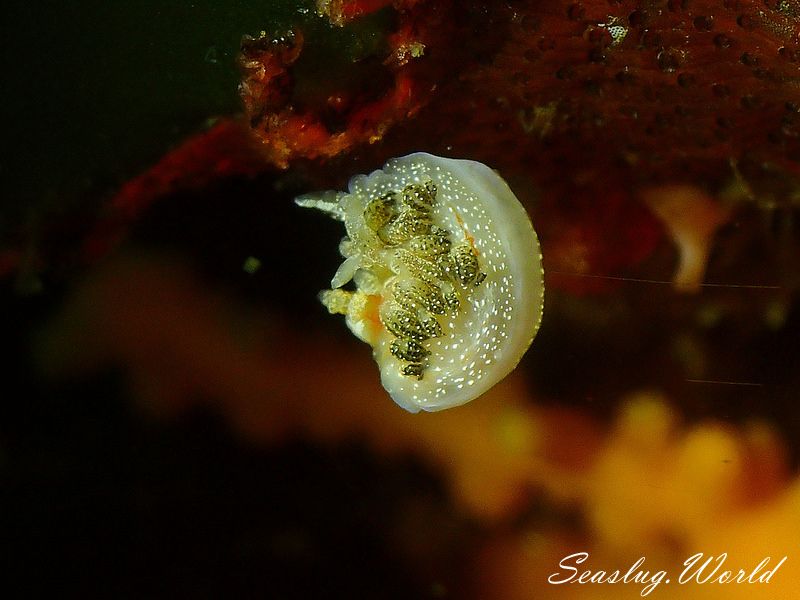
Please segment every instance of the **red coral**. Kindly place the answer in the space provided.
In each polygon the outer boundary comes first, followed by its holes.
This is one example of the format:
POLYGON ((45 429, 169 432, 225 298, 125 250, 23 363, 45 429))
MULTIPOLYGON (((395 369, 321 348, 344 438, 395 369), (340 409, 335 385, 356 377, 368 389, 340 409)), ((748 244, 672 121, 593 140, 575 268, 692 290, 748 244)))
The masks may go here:
POLYGON ((517 119, 506 135, 489 135, 494 147, 514 138, 524 138, 526 117, 545 106, 554 109, 546 130, 531 131, 525 146, 540 148, 542 157, 557 156, 563 163, 580 164, 608 157, 620 164, 613 169, 635 180, 701 178, 707 181, 730 175, 729 160, 756 155, 795 173, 800 172, 798 134, 797 50, 794 21, 783 14, 798 2, 783 3, 779 10, 769 10, 754 0, 694 1, 669 0, 665 5, 614 0, 610 2, 556 3, 525 3, 512 17, 509 40, 490 65, 469 74, 473 86, 488 96, 504 99, 501 112, 517 119))
POLYGON ((157 199, 180 190, 201 189, 216 180, 237 176, 251 176, 263 171, 267 165, 258 152, 256 142, 247 128, 237 121, 222 120, 207 131, 191 138, 168 154, 146 172, 126 183, 112 200, 106 213, 84 243, 83 254, 87 260, 92 261, 104 255, 121 239, 130 223, 157 199))
MULTIPOLYGON (((247 117, 256 135, 260 137, 267 160, 282 168, 287 168, 291 160, 298 158, 331 158, 364 142, 377 143, 392 125, 415 114, 428 100, 430 89, 425 86, 422 78, 413 76, 409 66, 410 58, 425 51, 425 34, 411 14, 402 12, 398 29, 387 37, 389 52, 382 62, 391 72, 391 83, 374 98, 361 99, 345 86, 329 94, 322 105, 300 106, 292 100, 295 78, 291 70, 303 51, 304 39, 299 30, 281 39, 271 39, 265 36, 244 39, 240 61, 244 76, 240 89, 247 117)), ((380 8, 385 2, 345 2, 330 4, 331 18, 338 25, 358 15, 380 8)))

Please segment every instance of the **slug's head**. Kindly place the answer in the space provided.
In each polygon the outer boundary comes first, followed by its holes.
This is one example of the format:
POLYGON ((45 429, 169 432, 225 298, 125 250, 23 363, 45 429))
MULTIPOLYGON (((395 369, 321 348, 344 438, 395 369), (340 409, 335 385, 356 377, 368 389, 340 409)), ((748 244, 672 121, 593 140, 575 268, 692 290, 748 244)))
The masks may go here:
POLYGON ((492 170, 480 163, 418 153, 389 161, 381 170, 351 178, 348 193, 325 192, 297 198, 298 205, 319 209, 344 222, 347 234, 339 248, 345 260, 320 298, 331 313, 344 314, 351 332, 372 346, 383 386, 400 406, 412 412, 433 411, 464 404, 488 390, 515 367, 531 343, 541 321, 543 302, 543 277, 539 244, 528 215, 504 181, 492 170))

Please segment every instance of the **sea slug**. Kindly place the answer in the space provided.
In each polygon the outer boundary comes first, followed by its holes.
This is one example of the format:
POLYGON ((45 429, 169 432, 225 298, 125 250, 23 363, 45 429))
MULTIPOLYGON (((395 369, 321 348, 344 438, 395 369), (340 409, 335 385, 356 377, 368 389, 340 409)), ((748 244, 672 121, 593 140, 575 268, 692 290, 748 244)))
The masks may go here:
POLYGON ((335 274, 329 290, 322 291, 319 298, 332 314, 344 314, 351 332, 372 346, 383 386, 398 405, 411 412, 440 410, 464 404, 484 393, 515 368, 535 336, 542 318, 544 286, 539 243, 527 213, 503 179, 484 164, 417 153, 391 160, 369 175, 356 175, 350 180, 348 193, 331 191, 300 196, 296 201, 299 206, 319 209, 344 223, 347 234, 338 248, 345 259, 335 274))

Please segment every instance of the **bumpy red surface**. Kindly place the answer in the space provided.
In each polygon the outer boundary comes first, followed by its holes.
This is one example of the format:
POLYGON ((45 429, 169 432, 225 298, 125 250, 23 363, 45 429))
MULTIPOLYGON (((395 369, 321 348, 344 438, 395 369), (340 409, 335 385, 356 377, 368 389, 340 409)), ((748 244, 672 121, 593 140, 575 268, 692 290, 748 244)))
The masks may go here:
MULTIPOLYGON (((632 2, 612 0, 596 2, 524 2, 509 11, 509 39, 489 66, 468 73, 471 85, 502 106, 488 112, 516 118, 504 142, 519 141, 520 128, 529 135, 526 145, 545 158, 565 164, 606 163, 632 180, 697 178, 708 183, 730 175, 730 162, 770 163, 795 174, 800 169, 798 63, 796 39, 800 2, 786 0, 771 8, 756 0, 669 0, 662 2, 632 2), (548 119, 540 116, 545 109, 551 110, 548 119)), ((496 146, 501 135, 485 136, 496 146)))
MULTIPOLYGON (((730 162, 769 163, 794 174, 800 169, 800 101, 797 36, 800 1, 786 0, 772 6, 757 0, 684 0, 644 1, 602 0, 593 2, 539 1, 473 3, 398 2, 399 26, 389 37, 392 49, 418 41, 426 47, 425 55, 394 69, 407 75, 402 79, 412 96, 390 105, 391 89, 371 106, 351 107, 353 113, 370 109, 384 117, 368 121, 352 119, 346 131, 355 143, 381 136, 391 124, 409 116, 408 106, 435 102, 436 119, 421 114, 420 143, 447 136, 448 143, 485 149, 485 153, 520 161, 520 153, 508 153, 509 145, 552 165, 602 163, 637 179, 698 177, 706 179, 730 175, 730 162), (419 82, 434 71, 444 75, 433 92, 419 82), (463 46, 484 48, 466 55, 463 46)), ((250 114, 271 126, 258 128, 267 145, 279 139, 295 147, 295 156, 321 156, 318 146, 301 141, 301 132, 275 123, 288 111, 307 125, 319 122, 311 110, 300 116, 289 103, 253 106, 248 89, 254 71, 248 70, 244 98, 250 114)), ((291 65, 300 49, 289 52, 278 44, 274 50, 254 56, 246 44, 245 55, 253 64, 266 66, 269 94, 290 83, 291 65), (279 81, 269 74, 277 61, 289 77, 279 81)), ((341 9, 360 15, 377 3, 351 2, 341 9)))
MULTIPOLYGON (((358 0, 329 3, 328 18, 339 26, 377 9, 395 12, 389 30, 375 32, 385 39, 380 56, 369 57, 385 74, 367 96, 358 88, 358 81, 330 72, 330 95, 299 105, 293 92, 302 75, 294 70, 307 42, 301 21, 285 40, 245 39, 242 56, 244 109, 251 132, 226 123, 193 140, 124 188, 114 203, 119 229, 150 201, 185 185, 195 185, 232 174, 287 167, 299 160, 317 160, 314 185, 341 185, 343 176, 374 167, 388 157, 419 150, 480 160, 500 170, 535 214, 551 271, 623 275, 651 254, 664 230, 636 198, 641 190, 666 183, 693 185, 716 197, 733 186, 753 198, 765 198, 774 205, 794 201, 800 173, 800 45, 800 0, 647 0, 438 2, 419 0, 384 2, 358 0)), ((96 237, 88 243, 89 254, 98 255, 116 235, 96 237)), ((597 288, 602 280, 569 280, 575 292, 597 288)), ((115 229, 103 221, 98 230, 115 229)))

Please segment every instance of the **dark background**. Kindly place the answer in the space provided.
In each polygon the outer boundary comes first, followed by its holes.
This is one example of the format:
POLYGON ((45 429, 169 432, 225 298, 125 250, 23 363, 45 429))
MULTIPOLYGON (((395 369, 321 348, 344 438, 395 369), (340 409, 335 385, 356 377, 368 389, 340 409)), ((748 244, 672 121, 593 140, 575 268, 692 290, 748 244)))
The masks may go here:
MULTIPOLYGON (((43 595, 128 598, 394 598, 455 597, 469 585, 470 558, 487 533, 453 508, 440 473, 417 457, 379 458, 358 438, 331 446, 320 441, 294 439, 276 447, 250 443, 202 398, 165 419, 142 410, 122 364, 78 377, 46 378, 37 359, 38 340, 89 270, 67 260, 68 268, 50 269, 45 264, 4 281, 0 295, 0 329, 8 349, 0 398, 0 490, 4 586, 20 580, 29 598, 43 595), (413 560, 392 541, 406 505, 421 499, 426 510, 417 525, 426 535, 431 554, 413 560)), ((284 1, 13 3, 5 9, 3 140, 0 235, 35 246, 45 226, 96 213, 121 185, 215 118, 239 113, 235 59, 241 35, 280 30, 297 19, 298 2, 284 1)), ((737 425, 755 415, 773 421, 790 441, 800 434, 795 397, 800 316, 795 300, 767 291, 706 290, 700 299, 674 295, 668 286, 626 285, 603 297, 548 296, 548 315, 535 345, 523 363, 532 389, 544 403, 578 406, 602 420, 611 418, 622 393, 654 383, 672 394, 690 420, 712 416, 737 425), (758 383, 753 387, 702 387, 677 374, 692 351, 708 356, 718 377, 758 383), (786 315, 780 327, 772 330, 760 321, 771 293, 784 303, 786 315), (712 327, 698 323, 705 305, 729 307, 712 327)), ((134 227, 122 251, 180 260, 211 290, 220 290, 256 311, 277 315, 300 335, 329 336, 368 359, 339 322, 324 315, 314 296, 335 269, 339 226, 294 208, 290 198, 304 190, 301 179, 268 172, 254 179, 224 181, 198 192, 179 192, 150 209, 134 227), (240 268, 249 255, 266 263, 254 277, 240 268)), ((752 256, 741 272, 743 284, 759 265, 752 256)), ((743 220, 741 228, 772 225, 743 220)))

